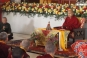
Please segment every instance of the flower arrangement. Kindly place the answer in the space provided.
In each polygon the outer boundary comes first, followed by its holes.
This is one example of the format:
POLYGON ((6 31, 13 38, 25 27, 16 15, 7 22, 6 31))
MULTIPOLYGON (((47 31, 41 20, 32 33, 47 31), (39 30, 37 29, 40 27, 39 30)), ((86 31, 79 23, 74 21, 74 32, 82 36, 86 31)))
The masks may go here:
POLYGON ((31 36, 31 40, 38 40, 44 36, 45 35, 43 35, 41 30, 34 30, 36 31, 32 33, 31 36))
POLYGON ((58 40, 59 36, 59 33, 56 31, 50 31, 47 35, 43 35, 45 34, 41 31, 43 30, 38 29, 36 30, 34 30, 36 31, 31 34, 31 40, 35 41, 36 40, 40 42, 46 42, 50 40, 51 41, 55 44, 57 44, 59 39, 58 40))
POLYGON ((31 39, 33 40, 37 40, 39 35, 35 32, 34 31, 31 35, 31 39))
POLYGON ((69 8, 73 8, 71 9, 73 10, 75 15, 78 16, 86 16, 87 12, 87 6, 77 6, 74 4, 68 5, 70 4, 61 4, 51 3, 47 4, 47 3, 42 4, 36 3, 28 3, 24 2, 20 3, 10 2, 6 2, 2 7, 2 9, 5 13, 5 11, 8 12, 17 12, 24 13, 31 14, 31 13, 35 15, 36 14, 41 14, 45 16, 55 15, 56 18, 62 16, 66 16, 67 15, 67 11, 69 8))
POLYGON ((44 35, 41 30, 34 30, 36 31, 31 34, 31 38, 30 38, 36 45, 37 46, 38 45, 45 46, 45 39, 46 39, 44 35))
POLYGON ((58 43, 59 39, 59 33, 55 31, 51 31, 47 36, 48 40, 52 41, 55 45, 58 43))
POLYGON ((51 41, 56 45, 59 41, 58 37, 57 37, 52 34, 50 37, 50 38, 47 39, 51 41))

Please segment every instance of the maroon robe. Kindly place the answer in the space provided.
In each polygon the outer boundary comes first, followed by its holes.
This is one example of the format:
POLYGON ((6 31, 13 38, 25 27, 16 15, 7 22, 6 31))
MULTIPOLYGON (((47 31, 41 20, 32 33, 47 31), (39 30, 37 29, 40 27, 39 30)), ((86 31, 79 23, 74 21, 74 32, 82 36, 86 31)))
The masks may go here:
POLYGON ((0 42, 0 58, 7 58, 9 53, 9 46, 4 43, 0 42))
MULTIPOLYGON (((30 57, 25 51, 24 53, 24 57, 22 58, 30 58, 30 57)), ((9 53, 8 58, 11 58, 12 53, 9 53)))
POLYGON ((66 17, 64 24, 63 22, 63 27, 68 30, 73 31, 73 29, 81 28, 80 27, 81 23, 79 21, 77 17, 73 15, 70 19, 70 17, 66 17))
POLYGON ((37 56, 37 58, 53 58, 51 55, 47 54, 46 54, 42 56, 37 56))

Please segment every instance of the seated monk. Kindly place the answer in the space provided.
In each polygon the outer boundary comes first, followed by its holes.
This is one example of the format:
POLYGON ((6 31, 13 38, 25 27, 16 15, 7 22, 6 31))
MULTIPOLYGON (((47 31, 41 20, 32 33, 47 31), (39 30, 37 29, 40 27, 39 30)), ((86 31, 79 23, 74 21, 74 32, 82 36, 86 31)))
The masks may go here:
POLYGON ((48 41, 45 46, 45 48, 46 54, 41 56, 37 56, 37 58, 54 58, 55 50, 56 52, 56 47, 52 41, 48 41))
POLYGON ((6 43, 8 40, 8 36, 6 32, 1 32, 0 35, 0 58, 7 58, 9 53, 9 48, 10 48, 6 43))
POLYGON ((2 21, 0 24, 0 32, 6 32, 8 35, 8 40, 9 40, 13 39, 13 35, 11 31, 11 28, 9 23, 7 23, 7 19, 8 18, 4 17, 3 16, 2 21))
MULTIPOLYGON (((65 20, 65 21, 61 27, 58 27, 60 29, 64 29, 72 31, 71 32, 75 29, 80 28, 81 23, 80 22, 77 17, 76 17, 71 9, 68 9, 68 15, 65 20)), ((56 28, 57 28, 57 27, 53 27, 56 28)))
POLYGON ((16 47, 12 49, 12 53, 11 58, 24 58, 24 55, 25 51, 19 47, 16 47))
MULTIPOLYGON (((70 33, 68 37, 69 37, 73 38, 74 36, 74 32, 73 34, 74 29, 80 28, 81 27, 81 23, 77 17, 76 17, 71 9, 68 9, 68 15, 65 20, 65 21, 61 27, 54 27, 54 29, 63 29, 70 30, 70 33)), ((69 41, 69 38, 68 39, 69 41)))
POLYGON ((65 22, 64 22, 62 27, 65 29, 72 31, 75 29, 80 28, 81 23, 79 22, 78 18, 74 15, 72 10, 70 9, 68 9, 68 15, 65 20, 65 22))
MULTIPOLYGON (((29 46, 30 44, 29 40, 23 40, 20 44, 20 48, 24 50, 23 55, 24 55, 23 58, 30 58, 30 57, 27 53, 26 54, 27 50, 29 50, 29 46)), ((8 56, 8 58, 13 58, 11 57, 12 53, 12 52, 10 52, 8 56)))

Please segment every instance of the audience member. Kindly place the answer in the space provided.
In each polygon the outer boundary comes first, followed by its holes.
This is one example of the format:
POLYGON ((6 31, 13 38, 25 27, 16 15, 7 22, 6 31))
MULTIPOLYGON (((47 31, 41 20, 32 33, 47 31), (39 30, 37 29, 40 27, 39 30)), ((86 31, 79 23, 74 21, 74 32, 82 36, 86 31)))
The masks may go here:
POLYGON ((63 24, 63 28, 71 31, 72 33, 73 29, 81 28, 80 27, 81 24, 78 19, 74 14, 72 10, 73 9, 68 9, 68 16, 66 18, 64 23, 63 24))
POLYGON ((49 41, 48 41, 45 46, 45 48, 46 54, 41 56, 37 56, 37 58, 54 58, 55 50, 56 52, 56 47, 53 42, 49 41))
POLYGON ((24 58, 24 55, 25 51, 19 47, 16 47, 12 49, 12 53, 11 58, 24 58))
POLYGON ((7 18, 5 16, 4 18, 3 16, 2 21, 0 24, 0 32, 6 32, 8 35, 8 40, 14 39, 13 38, 13 34, 12 33, 10 24, 7 22, 7 18))
POLYGON ((20 44, 20 48, 24 49, 25 50, 24 57, 25 58, 30 58, 30 56, 26 53, 29 49, 30 43, 30 41, 26 39, 27 40, 23 40, 20 44))
MULTIPOLYGON (((27 52, 29 48, 30 42, 30 41, 26 39, 24 40, 20 43, 20 47, 18 48, 22 48, 20 49, 24 50, 22 58, 30 58, 30 56, 25 52, 27 52)), ((8 58, 13 58, 11 57, 12 53, 13 52, 9 53, 8 58)))
POLYGON ((8 36, 6 32, 1 32, 0 35, 0 58, 7 58, 9 53, 9 47, 6 43, 8 40, 8 36))

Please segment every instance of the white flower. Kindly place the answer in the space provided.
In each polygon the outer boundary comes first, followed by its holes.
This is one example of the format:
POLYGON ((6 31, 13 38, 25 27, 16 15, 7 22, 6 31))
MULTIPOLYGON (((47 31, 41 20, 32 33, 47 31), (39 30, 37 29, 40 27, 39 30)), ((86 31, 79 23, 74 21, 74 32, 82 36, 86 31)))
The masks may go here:
POLYGON ((22 9, 21 11, 23 11, 22 9))
POLYGON ((46 13, 47 15, 47 10, 46 13))
POLYGON ((62 11, 61 14, 63 14, 62 11))
POLYGON ((83 11, 84 11, 84 10, 83 9, 83 11))
POLYGON ((51 6, 51 4, 48 5, 51 6))
POLYGON ((80 14, 79 12, 78 15, 80 14))

